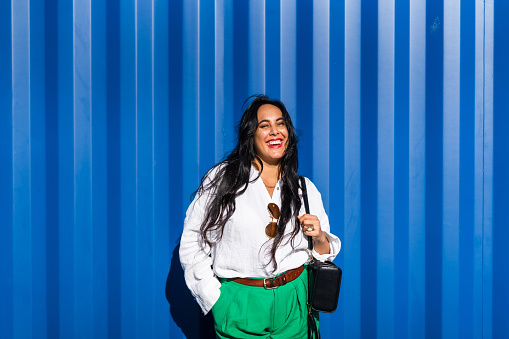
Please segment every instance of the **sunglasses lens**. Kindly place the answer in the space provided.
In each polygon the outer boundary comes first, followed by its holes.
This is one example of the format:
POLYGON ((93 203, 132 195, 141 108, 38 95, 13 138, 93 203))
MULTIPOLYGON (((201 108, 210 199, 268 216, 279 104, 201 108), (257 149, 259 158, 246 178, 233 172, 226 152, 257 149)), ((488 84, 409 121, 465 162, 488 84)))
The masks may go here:
POLYGON ((266 226, 265 231, 266 235, 271 238, 272 238, 275 236, 277 227, 277 223, 275 222, 271 222, 266 226))
POLYGON ((276 219, 280 218, 279 217, 280 212, 279 208, 276 204, 272 203, 269 203, 268 206, 268 210, 271 217, 271 218, 276 219))
MULTIPOLYGON (((266 235, 271 238, 274 238, 276 234, 277 228, 277 222, 272 221, 266 226, 265 231, 266 235)), ((272 203, 269 203, 267 208, 270 216, 273 219, 278 219, 280 214, 280 212, 279 208, 276 204, 272 203)))

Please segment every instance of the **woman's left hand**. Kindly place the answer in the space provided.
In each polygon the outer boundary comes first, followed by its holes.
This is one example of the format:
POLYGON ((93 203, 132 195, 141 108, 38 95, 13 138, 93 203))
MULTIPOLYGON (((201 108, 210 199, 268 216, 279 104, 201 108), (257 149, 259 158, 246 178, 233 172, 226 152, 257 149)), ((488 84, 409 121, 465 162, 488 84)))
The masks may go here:
POLYGON ((298 217, 301 227, 305 235, 312 237, 315 244, 319 244, 325 242, 328 244, 328 241, 326 237, 324 232, 322 231, 320 226, 320 222, 317 216, 308 214, 303 215, 298 217))
POLYGON ((321 229, 320 222, 317 216, 308 214, 303 215, 298 217, 300 224, 305 235, 312 237, 313 241, 313 245, 314 249, 317 253, 322 254, 330 253, 330 245, 328 240, 324 233, 321 229))

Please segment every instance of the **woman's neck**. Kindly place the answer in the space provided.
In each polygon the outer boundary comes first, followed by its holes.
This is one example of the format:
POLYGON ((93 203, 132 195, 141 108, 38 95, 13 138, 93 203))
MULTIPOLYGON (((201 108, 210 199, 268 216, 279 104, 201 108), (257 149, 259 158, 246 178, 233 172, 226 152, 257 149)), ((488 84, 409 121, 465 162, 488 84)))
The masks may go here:
MULTIPOLYGON (((268 164, 264 162, 263 165, 263 169, 260 174, 260 176, 269 193, 271 196, 278 181, 280 176, 280 169, 279 165, 274 165, 268 164)), ((259 171, 261 170, 258 162, 253 162, 255 168, 259 171)))

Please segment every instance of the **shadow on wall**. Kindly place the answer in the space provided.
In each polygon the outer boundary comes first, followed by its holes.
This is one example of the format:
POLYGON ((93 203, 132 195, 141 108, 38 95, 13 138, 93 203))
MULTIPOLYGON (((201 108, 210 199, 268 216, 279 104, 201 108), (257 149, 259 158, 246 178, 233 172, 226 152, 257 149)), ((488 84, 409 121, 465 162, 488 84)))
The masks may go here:
POLYGON ((214 328, 213 319, 210 311, 205 317, 194 298, 185 284, 184 273, 180 263, 179 256, 180 240, 172 252, 171 264, 166 283, 165 293, 170 306, 170 313, 173 320, 182 331, 186 338, 191 339, 207 338, 216 339, 214 328))

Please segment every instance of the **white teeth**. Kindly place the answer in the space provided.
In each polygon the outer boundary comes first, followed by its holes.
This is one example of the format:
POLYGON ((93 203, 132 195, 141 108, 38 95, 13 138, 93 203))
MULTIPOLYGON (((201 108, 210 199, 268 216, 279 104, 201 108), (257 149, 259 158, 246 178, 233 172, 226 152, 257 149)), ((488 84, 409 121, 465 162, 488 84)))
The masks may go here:
POLYGON ((269 145, 277 145, 281 144, 281 140, 277 140, 273 141, 269 141, 269 145))

